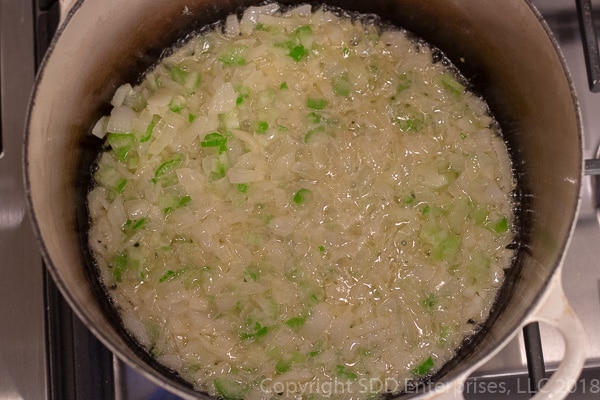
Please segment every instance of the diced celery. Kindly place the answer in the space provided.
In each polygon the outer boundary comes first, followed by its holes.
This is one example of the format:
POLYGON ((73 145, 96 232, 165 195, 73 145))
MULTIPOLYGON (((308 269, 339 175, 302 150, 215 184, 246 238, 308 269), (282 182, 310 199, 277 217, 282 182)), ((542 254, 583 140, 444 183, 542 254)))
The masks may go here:
POLYGON ((307 36, 312 34, 312 27, 311 29, 310 25, 305 25, 297 28, 294 32, 295 36, 298 37, 307 36))
POLYGON ((421 131, 425 126, 425 120, 423 115, 413 116, 402 116, 396 117, 394 123, 401 131, 406 132, 412 131, 417 132, 421 131))
POLYGON ((159 283, 165 282, 166 281, 171 280, 184 274, 189 269, 186 267, 184 267, 177 270, 169 270, 162 275, 159 279, 159 283))
POLYGON ((479 207, 475 205, 471 205, 471 210, 469 214, 470 218, 474 221, 476 225, 481 226, 485 224, 487 222, 489 213, 487 209, 485 208, 479 207))
POLYGON ((185 108, 186 102, 185 98, 182 96, 178 96, 174 98, 173 98, 169 104, 169 110, 175 113, 179 113, 185 108))
POLYGON ((407 194, 409 195, 404 196, 402 200, 403 204, 407 205, 414 204, 416 197, 417 196, 413 193, 407 194))
POLYGON ((455 95, 459 95, 463 93, 465 90, 465 86, 458 82, 455 78, 448 74, 444 74, 441 78, 441 82, 443 87, 451 93, 455 95))
POLYGON ((441 261, 449 262, 453 261, 457 254, 460 248, 462 242, 461 237, 452 233, 448 233, 446 237, 437 244, 434 248, 432 254, 434 259, 441 261))
POLYGON ((500 234, 508 232, 509 228, 509 223, 507 217, 501 217, 491 224, 491 230, 496 233, 500 234))
POLYGON ((225 400, 243 400, 248 390, 247 385, 241 381, 237 380, 227 377, 222 377, 213 379, 213 384, 218 394, 225 400))
POLYGON ((303 326, 306 320, 306 319, 305 315, 301 317, 294 317, 289 319, 285 321, 285 324, 289 327, 293 329, 297 329, 303 326))
POLYGON ((242 340, 253 339, 259 338, 266 335, 270 329, 266 326, 263 326, 260 322, 256 321, 248 321, 244 330, 240 332, 239 336, 242 340))
POLYGON ((398 83, 396 89, 396 94, 398 94, 408 89, 412 86, 412 74, 410 73, 404 73, 398 77, 398 83))
POLYGON ((237 190, 242 193, 246 193, 248 191, 249 185, 244 183, 239 183, 241 184, 237 184, 237 190))
POLYGON ((243 272, 244 280, 246 282, 250 281, 250 280, 255 282, 258 280, 259 272, 255 270, 251 269, 248 269, 243 272))
POLYGON ((436 306, 437 306, 438 300, 435 294, 431 293, 421 300, 421 304, 427 312, 431 312, 434 311, 436 306))
POLYGON ((184 84, 186 80, 188 73, 183 67, 179 66, 173 66, 169 71, 169 76, 172 80, 181 84, 184 84))
POLYGON ((226 65, 240 66, 246 64, 246 60, 245 56, 248 46, 246 45, 235 45, 228 48, 227 50, 217 59, 226 65))
POLYGON ((275 366, 275 371, 280 374, 286 372, 290 369, 290 363, 287 361, 282 359, 278 361, 275 366))
POLYGON ((138 230, 142 228, 147 222, 147 218, 139 218, 141 219, 133 220, 133 221, 128 219, 126 223, 124 225, 122 229, 125 234, 129 235, 138 230))
POLYGON ((317 110, 322 110, 326 108, 328 104, 328 100, 321 98, 316 98, 309 97, 306 101, 306 106, 309 108, 317 110))
POLYGON ((321 121, 321 116, 315 112, 313 111, 314 112, 310 112, 307 116, 308 121, 313 124, 319 124, 321 121))
POLYGON ((356 380, 358 376, 358 375, 350 370, 344 365, 342 365, 338 364, 337 366, 336 364, 336 375, 344 379, 351 380, 356 380))
POLYGON ((434 365, 434 362, 432 357, 431 356, 414 368, 412 369, 412 373, 418 377, 422 377, 429 373, 433 369, 434 365))
POLYGON ((145 131, 144 136, 140 138, 140 142, 145 142, 149 141, 152 135, 154 129, 156 125, 160 120, 161 118, 160 116, 155 114, 156 115, 153 115, 152 119, 145 131))
POLYGON ((352 85, 349 78, 347 73, 343 74, 332 78, 332 85, 334 92, 337 96, 345 97, 349 97, 352 87, 352 85))
POLYGON ((300 61, 307 56, 308 52, 306 48, 301 44, 295 46, 290 50, 289 55, 289 56, 296 61, 300 61))
POLYGON ((186 78, 184 84, 186 88, 192 91, 193 91, 197 90, 200 86, 202 82, 202 75, 197 71, 191 71, 186 78))
POLYGON ((167 197, 170 199, 166 202, 169 204, 164 207, 163 208, 163 212, 164 214, 168 214, 175 210, 186 206, 191 200, 191 196, 187 195, 183 195, 185 196, 177 197, 167 197))
POLYGON ((127 179, 124 178, 112 164, 106 163, 102 163, 100 168, 95 172, 94 176, 94 180, 100 185, 107 189, 118 193, 122 192, 127 183, 127 179))
POLYGON ((311 198, 312 194, 310 190, 305 188, 301 188, 294 194, 293 198, 293 202, 298 205, 304 204, 307 201, 311 198))
POLYGON ((485 282, 489 279, 491 261, 489 257, 479 253, 474 253, 471 259, 471 263, 468 264, 467 271, 471 279, 472 283, 485 282))
POLYGON ((181 153, 176 153, 173 158, 161 164, 155 171, 154 178, 151 180, 156 184, 160 178, 174 171, 178 167, 182 164, 184 158, 181 153))
POLYGON ((227 137, 217 132, 213 132, 206 135, 200 143, 201 147, 207 148, 216 147, 219 149, 219 154, 227 150, 227 137))
POLYGON ((135 142, 135 137, 133 133, 114 133, 110 132, 107 137, 107 142, 111 147, 113 152, 116 156, 118 160, 122 161, 126 161, 129 155, 132 146, 135 142))
POLYGON ((127 268, 128 264, 128 252, 124 252, 119 254, 114 257, 112 265, 113 275, 114 279, 118 282, 122 282, 123 278, 123 275, 127 268))
POLYGON ((267 132, 269 128, 269 123, 266 121, 257 121, 255 129, 255 132, 259 134, 263 134, 267 132))

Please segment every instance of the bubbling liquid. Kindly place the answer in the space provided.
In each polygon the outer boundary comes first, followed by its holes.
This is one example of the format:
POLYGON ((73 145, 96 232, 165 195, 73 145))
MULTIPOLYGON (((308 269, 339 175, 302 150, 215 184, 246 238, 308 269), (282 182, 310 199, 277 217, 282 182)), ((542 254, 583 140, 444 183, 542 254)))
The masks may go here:
POLYGON ((360 399, 403 390, 406 382, 430 377, 455 355, 458 347, 487 319, 512 258, 514 181, 507 149, 485 102, 466 88, 463 80, 448 63, 436 62, 438 53, 400 29, 384 28, 372 18, 356 18, 325 8, 298 7, 281 12, 277 3, 246 9, 242 18, 231 16, 218 28, 190 38, 147 73, 139 85, 124 84, 114 94, 111 114, 100 119, 92 132, 105 140, 88 198, 91 225, 88 238, 103 283, 129 333, 162 364, 174 370, 199 391, 227 399, 308 398, 360 399))

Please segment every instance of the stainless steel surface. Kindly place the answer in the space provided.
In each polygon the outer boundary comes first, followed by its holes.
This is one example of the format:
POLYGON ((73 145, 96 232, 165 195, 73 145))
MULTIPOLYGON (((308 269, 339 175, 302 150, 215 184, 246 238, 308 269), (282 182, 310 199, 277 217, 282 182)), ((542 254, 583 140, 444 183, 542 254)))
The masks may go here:
POLYGON ((40 256, 31 231, 29 218, 26 212, 21 166, 22 146, 22 136, 25 112, 34 77, 34 46, 32 1, 0 0, 0 53, 2 128, 2 152, 0 156, 0 322, 0 399, 46 399, 46 351, 44 337, 43 270, 40 256))

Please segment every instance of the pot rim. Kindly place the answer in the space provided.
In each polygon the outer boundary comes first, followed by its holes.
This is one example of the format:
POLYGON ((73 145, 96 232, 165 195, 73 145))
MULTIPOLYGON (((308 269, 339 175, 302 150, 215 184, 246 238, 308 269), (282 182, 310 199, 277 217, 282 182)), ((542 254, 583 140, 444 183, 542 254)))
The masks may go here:
MULTIPOLYGON (((46 69, 64 33, 72 19, 76 17, 79 10, 90 1, 76 0, 68 10, 57 29, 39 66, 26 114, 22 160, 23 164, 23 178, 25 190, 25 199, 31 225, 47 269, 65 299, 75 314, 98 339, 115 355, 129 366, 160 386, 184 398, 195 398, 199 396, 209 399, 214 399, 174 381, 152 367, 139 357, 133 359, 125 355, 122 349, 109 338, 93 321, 76 300, 61 277, 47 247, 40 227, 33 199, 30 175, 30 157, 29 152, 31 136, 31 125, 36 109, 36 102, 40 84, 46 80, 45 75, 46 69)), ((557 41, 550 28, 531 0, 519 0, 527 6, 545 32, 560 61, 569 90, 576 117, 579 154, 580 163, 577 183, 579 190, 575 208, 569 211, 570 219, 569 235, 561 244, 559 256, 544 281, 543 289, 536 293, 534 300, 527 308, 522 320, 530 316, 550 289, 549 283, 555 275, 561 272, 563 261, 574 231, 581 204, 581 193, 584 172, 583 145, 583 131, 580 105, 573 80, 564 56, 557 41)), ((467 371, 472 372, 489 360, 517 335, 518 329, 498 339, 492 347, 492 351, 469 361, 469 366, 460 368, 442 376, 439 382, 444 383, 455 381, 459 376, 467 371)))

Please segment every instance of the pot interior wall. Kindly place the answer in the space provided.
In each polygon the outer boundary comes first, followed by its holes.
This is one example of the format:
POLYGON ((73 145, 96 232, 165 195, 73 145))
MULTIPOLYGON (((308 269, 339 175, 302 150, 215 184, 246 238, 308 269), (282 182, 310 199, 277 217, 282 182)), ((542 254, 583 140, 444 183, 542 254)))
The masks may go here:
MULTIPOLYGON (((375 13, 413 32, 444 51, 487 100, 500 123, 511 152, 520 190, 519 226, 521 246, 493 316, 483 331, 439 376, 439 380, 448 380, 485 356, 515 331, 540 295, 561 259, 577 208, 582 162, 578 117, 567 76, 547 34, 526 2, 519 0, 505 1, 500 10, 495 0, 428 2, 420 0, 372 0, 368 2, 335 0, 328 3, 350 10, 375 13)), ((162 382, 169 374, 156 365, 124 336, 97 292, 89 273, 91 266, 85 238, 86 225, 85 198, 90 182, 90 167, 99 148, 99 141, 88 135, 95 120, 107 111, 112 92, 122 83, 134 81, 176 40, 195 30, 255 1, 157 0, 130 1, 109 0, 101 2, 86 1, 77 5, 69 22, 61 32, 44 64, 33 100, 28 128, 27 183, 30 207, 46 260, 57 284, 77 314, 106 345, 122 357, 134 361, 135 367, 162 382)), ((184 383, 171 382, 181 395, 191 392, 184 383)))

